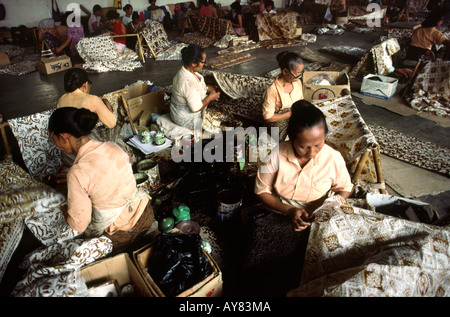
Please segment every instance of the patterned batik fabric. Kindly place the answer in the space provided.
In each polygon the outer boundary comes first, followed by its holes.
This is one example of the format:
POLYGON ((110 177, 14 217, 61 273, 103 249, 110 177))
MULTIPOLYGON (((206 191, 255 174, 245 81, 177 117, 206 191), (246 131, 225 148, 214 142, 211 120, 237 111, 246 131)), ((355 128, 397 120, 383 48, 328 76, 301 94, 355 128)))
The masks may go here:
POLYGON ((112 38, 107 35, 102 35, 102 36, 83 38, 77 43, 76 48, 80 56, 85 62, 82 66, 85 69, 95 71, 101 73, 101 72, 118 71, 133 71, 134 69, 142 67, 141 62, 137 59, 139 58, 137 53, 127 48, 120 51, 116 48, 116 45, 112 38))
POLYGON ((20 241, 24 228, 24 219, 38 212, 45 212, 51 209, 51 206, 58 206, 65 202, 65 198, 54 190, 46 185, 33 178, 24 170, 18 165, 10 159, 6 159, 0 162, 0 229, 2 233, 0 239, 0 281, 12 256, 20 241))
MULTIPOLYGON (((354 173, 360 157, 365 152, 379 147, 377 141, 359 112, 350 95, 345 97, 333 98, 322 100, 314 100, 312 103, 322 110, 326 118, 329 131, 327 135, 326 142, 330 146, 341 153, 347 165, 350 175, 354 173)), ((357 181, 363 183, 376 183, 377 181, 374 159, 371 151, 369 157, 365 163, 360 177, 357 181)))
POLYGON ((282 38, 288 39, 292 39, 296 37, 297 20, 298 14, 297 12, 289 11, 282 11, 275 14, 258 14, 256 17, 256 23, 258 31, 259 40, 261 41, 282 38))
MULTIPOLYGON (((140 34, 143 38, 143 44, 146 44, 151 47, 156 56, 162 53, 171 46, 170 45, 167 34, 162 24, 156 21, 146 20, 144 29, 140 30, 140 34)), ((152 58, 154 56, 147 56, 152 58)))
POLYGON ((394 130, 378 125, 369 125, 370 129, 376 138, 380 146, 380 151, 381 153, 389 156, 423 168, 449 176, 450 176, 450 163, 449 159, 450 155, 450 148, 440 146, 433 143, 409 136, 394 130))
POLYGON ((248 119, 263 123, 264 121, 262 114, 263 94, 273 81, 275 79, 271 78, 243 75, 214 71, 203 71, 206 81, 208 76, 212 76, 215 82, 220 88, 222 93, 220 99, 216 102, 217 107, 223 109, 229 113, 234 115, 238 115, 248 119))
POLYGON ((249 53, 241 52, 243 53, 221 54, 220 56, 207 59, 207 62, 205 63, 205 67, 216 69, 222 69, 230 67, 247 62, 257 59, 249 53))
POLYGON ((394 69, 391 56, 400 50, 400 46, 396 38, 392 38, 374 46, 366 52, 352 69, 349 75, 352 78, 359 78, 363 77, 368 74, 386 75, 394 71, 394 69))
POLYGON ((88 240, 76 239, 53 244, 36 250, 25 258, 20 267, 27 270, 25 277, 19 281, 12 293, 13 297, 66 297, 81 296, 79 289, 82 289, 83 282, 80 277, 79 272, 80 268, 100 258, 104 257, 112 251, 112 244, 111 240, 103 236, 88 240))
POLYGON ((204 35, 199 32, 195 32, 191 33, 186 33, 177 39, 178 41, 179 42, 187 44, 195 44, 199 45, 204 48, 208 47, 213 45, 215 41, 211 38, 208 37, 204 35))
POLYGON ((351 206, 339 196, 333 196, 313 213, 314 221, 311 227, 300 286, 286 293, 289 297, 304 296, 357 297, 442 297, 449 296, 450 282, 450 275, 449 271, 450 259, 449 253, 450 233, 449 227, 440 227, 406 220, 351 206))
POLYGON ((412 86, 411 91, 406 98, 412 108, 446 118, 450 118, 450 61, 435 60, 434 62, 430 61, 423 67, 417 76, 412 86))
POLYGON ((229 34, 229 31, 232 26, 231 21, 227 19, 223 19, 211 17, 202 17, 198 19, 197 26, 199 32, 203 35, 216 41, 222 39, 225 35, 229 34))
POLYGON ((30 175, 40 181, 44 181, 48 176, 57 174, 61 166, 61 150, 50 140, 48 130, 48 121, 54 109, 50 109, 42 112, 27 116, 8 120, 9 124, 14 135, 17 140, 19 148, 26 166, 30 175))

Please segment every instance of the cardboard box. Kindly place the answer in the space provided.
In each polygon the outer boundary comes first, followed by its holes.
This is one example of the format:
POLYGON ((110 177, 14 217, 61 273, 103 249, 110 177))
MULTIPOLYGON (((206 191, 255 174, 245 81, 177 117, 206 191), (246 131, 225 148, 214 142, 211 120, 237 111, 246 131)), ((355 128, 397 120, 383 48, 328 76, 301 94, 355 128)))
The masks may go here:
POLYGON ((369 74, 364 77, 361 85, 360 92, 363 95, 374 97, 387 100, 391 99, 394 94, 395 94, 398 82, 398 79, 393 78, 384 76, 378 75, 369 74), (375 78, 383 80, 382 81, 374 80, 375 78))
POLYGON ((66 55, 61 55, 63 56, 48 58, 41 58, 41 60, 37 62, 37 69, 42 73, 47 74, 51 74, 59 72, 68 70, 68 69, 72 68, 71 58, 66 55))
POLYGON ((347 18, 349 17, 336 17, 336 24, 339 25, 343 24, 347 24, 349 19, 347 18))
MULTIPOLYGON (((202 281, 190 288, 177 295, 176 297, 222 297, 223 286, 222 273, 217 264, 211 256, 205 252, 205 253, 211 264, 214 270, 212 274, 202 281)), ((166 296, 152 278, 146 269, 149 260, 153 254, 153 244, 149 244, 133 253, 133 260, 147 285, 152 291, 155 297, 166 297, 166 296)))
POLYGON ((327 99, 336 97, 340 97, 350 93, 350 81, 347 73, 343 72, 323 71, 310 71, 308 72, 304 72, 303 77, 303 89, 304 99, 309 101, 323 99, 327 99), (333 80, 336 81, 343 76, 344 80, 344 84, 334 85, 322 85, 308 84, 308 81, 312 78, 320 74, 324 74, 325 73, 330 75, 333 80))
POLYGON ((147 94, 148 84, 139 84, 128 87, 125 97, 132 120, 134 121, 144 114, 148 115, 149 113, 160 114, 164 109, 164 93, 163 89, 158 90, 147 94))
POLYGON ((298 37, 302 35, 302 28, 296 28, 296 32, 295 37, 298 37))
POLYGON ((93 262, 93 263, 82 268, 79 273, 85 280, 88 287, 94 286, 114 280, 116 280, 120 288, 127 284, 132 284, 137 295, 141 297, 153 297, 153 294, 147 286, 141 275, 127 253, 122 253, 113 257, 93 262))
POLYGON ((10 60, 8 54, 5 52, 0 52, 0 65, 8 65, 10 64, 10 60))

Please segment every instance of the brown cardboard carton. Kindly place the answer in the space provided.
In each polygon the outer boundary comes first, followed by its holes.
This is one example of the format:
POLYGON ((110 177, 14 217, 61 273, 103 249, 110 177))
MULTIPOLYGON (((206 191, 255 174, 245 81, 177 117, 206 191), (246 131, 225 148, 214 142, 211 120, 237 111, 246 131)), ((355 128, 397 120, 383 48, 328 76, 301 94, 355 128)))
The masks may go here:
POLYGON ((41 58, 41 60, 37 62, 37 69, 42 73, 47 74, 51 74, 56 73, 61 71, 65 71, 71 68, 72 68, 71 58, 66 55, 64 55, 57 57, 45 58, 41 58))
POLYGON ((164 93, 163 89, 158 90, 147 94, 148 84, 139 84, 128 87, 128 92, 125 96, 130 114, 133 121, 137 120, 141 116, 145 113, 151 113, 160 114, 164 109, 164 93))
POLYGON ((134 287, 136 294, 141 297, 153 297, 153 294, 146 284, 141 275, 127 253, 122 253, 112 257, 96 261, 84 267, 80 270, 80 274, 85 280, 88 287, 94 286, 114 280, 116 281, 120 289, 125 285, 131 283, 134 287))
POLYGON ((303 89, 304 99, 309 101, 323 99, 327 99, 336 97, 340 97, 350 93, 350 83, 348 75, 344 72, 322 71, 310 71, 308 72, 304 72, 303 77, 303 89), (308 84, 308 81, 315 76, 325 73, 330 75, 333 80, 337 81, 342 75, 346 82, 342 84, 332 85, 322 85, 308 84))
POLYGON ((0 52, 0 65, 8 65, 10 64, 10 60, 8 54, 5 52, 0 52))
MULTIPOLYGON (((216 262, 214 260, 209 254, 205 252, 206 256, 210 261, 214 271, 212 274, 202 281, 190 288, 177 295, 177 297, 222 297, 223 286, 222 273, 216 262)), ((147 285, 152 291, 155 297, 166 297, 166 296, 152 278, 146 269, 149 260, 153 254, 153 243, 152 243, 138 250, 133 253, 133 260, 147 285)))

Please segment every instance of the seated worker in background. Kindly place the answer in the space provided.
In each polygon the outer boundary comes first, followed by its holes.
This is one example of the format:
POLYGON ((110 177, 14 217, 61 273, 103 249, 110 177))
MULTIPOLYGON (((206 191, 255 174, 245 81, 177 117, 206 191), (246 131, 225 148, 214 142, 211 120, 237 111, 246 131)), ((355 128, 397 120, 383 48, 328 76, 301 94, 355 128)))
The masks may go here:
POLYGON ((57 108, 69 107, 84 108, 89 110, 97 114, 101 122, 108 128, 113 128, 116 124, 116 117, 109 103, 105 103, 97 96, 89 94, 92 83, 89 79, 87 72, 80 68, 72 68, 67 70, 64 76, 64 88, 66 92, 63 96, 61 96, 57 104, 57 108))
POLYGON ((239 2, 235 2, 229 7, 231 8, 231 12, 229 18, 233 27, 234 30, 237 35, 245 35, 245 29, 243 25, 243 21, 242 8, 239 2))
POLYGON ((68 21, 69 15, 73 13, 69 11, 64 16, 63 21, 63 25, 68 27, 66 33, 67 37, 65 41, 60 46, 56 48, 56 55, 60 55, 61 53, 65 53, 72 58, 79 57, 78 50, 77 52, 76 46, 80 39, 84 38, 84 29, 82 25, 77 25, 72 21, 68 21))
POLYGON ((347 13, 346 0, 331 0, 330 9, 331 13, 333 17, 333 21, 336 21, 336 17, 347 17, 348 15, 347 13))
POLYGON ((274 10, 274 2, 271 0, 267 0, 265 3, 265 11, 264 9, 263 13, 267 13, 274 14, 276 13, 276 10, 274 10))
POLYGON ((198 73, 202 68, 206 60, 206 51, 200 46, 195 44, 191 44, 181 50, 183 65, 174 77, 173 82, 172 93, 170 107, 170 117, 175 124, 185 127, 189 129, 194 129, 194 122, 197 120, 202 120, 202 113, 211 102, 219 100, 220 94, 214 87, 207 86, 202 75, 198 73))
POLYGON ((301 79, 303 73, 304 65, 303 61, 299 55, 293 52, 283 51, 278 54, 276 58, 281 71, 272 84, 266 90, 263 97, 263 118, 270 127, 279 127, 279 142, 286 140, 287 130, 288 121, 291 115, 291 106, 297 101, 303 98, 303 91, 301 79))
POLYGON ((132 5, 128 4, 124 6, 123 9, 125 13, 125 14, 122 18, 122 22, 125 24, 126 28, 131 21, 132 21, 132 17, 133 9, 132 5))
MULTIPOLYGON (((144 21, 140 20, 139 14, 137 12, 133 12, 132 17, 132 21, 128 24, 127 29, 127 34, 138 34, 145 26, 144 21)), ((126 43, 127 48, 131 49, 132 50, 136 50, 137 37, 133 36, 129 36, 126 40, 127 45, 126 43)))
POLYGON ((104 235, 111 239, 115 248, 131 243, 138 234, 149 229, 154 219, 153 210, 149 202, 149 196, 147 192, 136 187, 136 183, 129 157, 118 145, 112 142, 101 142, 90 139, 89 135, 96 125, 98 120, 98 115, 84 108, 67 107, 54 110, 49 120, 49 133, 53 142, 65 153, 77 155, 75 161, 67 174, 67 209, 63 211, 66 220, 72 229, 88 238, 104 235))
POLYGON ((418 61, 421 56, 431 59, 440 58, 446 60, 450 60, 450 41, 441 31, 435 28, 442 25, 444 17, 447 13, 446 10, 441 9, 437 9, 429 13, 427 17, 421 24, 421 26, 414 30, 411 39, 410 47, 408 48, 405 59, 407 60, 418 61), (433 50, 435 45, 444 45, 444 48, 435 53, 433 50))
POLYGON ((200 8, 198 17, 200 18, 203 17, 212 17, 213 15, 211 10, 208 4, 207 0, 201 0, 201 6, 200 8))
POLYGON ((209 0, 208 2, 208 6, 209 6, 211 13, 212 11, 212 15, 214 18, 218 18, 218 14, 216 6, 214 0, 209 0))
MULTIPOLYGON (((125 25, 119 18, 120 17, 119 13, 114 10, 111 10, 107 12, 107 17, 110 21, 112 25, 113 31, 109 31, 110 35, 114 36, 115 35, 123 35, 127 34, 126 26, 125 25)), ((126 41, 125 37, 115 37, 112 39, 116 42, 116 46, 118 50, 122 50, 126 45, 126 41)))
POLYGON ((320 109, 307 101, 301 100, 294 103, 292 107, 292 114, 289 120, 288 130, 289 140, 279 144, 278 148, 274 148, 269 155, 269 159, 259 167, 255 184, 255 193, 264 205, 273 211, 280 213, 290 218, 295 231, 302 231, 310 226, 310 218, 313 211, 323 204, 324 200, 330 196, 330 191, 346 199, 350 196, 353 186, 344 160, 341 154, 326 144, 325 140, 328 130, 325 117, 320 109))
POLYGON ((106 24, 102 23, 101 20, 101 16, 102 8, 99 4, 93 6, 93 14, 89 17, 88 24, 89 36, 96 36, 106 32, 106 24))

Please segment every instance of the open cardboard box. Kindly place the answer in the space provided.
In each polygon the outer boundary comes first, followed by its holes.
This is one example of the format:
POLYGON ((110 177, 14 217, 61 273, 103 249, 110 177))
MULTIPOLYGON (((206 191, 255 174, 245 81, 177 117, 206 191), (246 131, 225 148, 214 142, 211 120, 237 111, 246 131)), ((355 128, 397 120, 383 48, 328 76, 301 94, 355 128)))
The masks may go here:
POLYGON ((350 93, 350 81, 347 73, 343 72, 329 71, 306 71, 303 75, 303 91, 304 99, 309 101, 323 99, 327 99, 336 97, 340 97, 350 93), (312 78, 316 76, 324 73, 328 74, 335 82, 343 76, 345 82, 344 84, 330 85, 319 85, 309 84, 308 81, 312 78))
POLYGON ((122 253, 112 257, 96 261, 82 268, 79 273, 85 280, 88 287, 94 286, 114 280, 118 281, 117 282, 120 289, 125 285, 131 283, 134 287, 136 294, 141 297, 153 297, 153 294, 139 272, 127 253, 122 253))
MULTIPOLYGON (((147 92, 148 88, 148 84, 137 84, 139 85, 134 85, 127 88, 127 94, 125 94, 125 98, 127 103, 129 112, 132 120, 135 121, 139 118, 151 118, 151 114, 159 114, 163 112, 165 106, 164 101, 164 90, 162 89, 149 93, 147 92)), ((147 126, 149 122, 144 122, 143 123, 141 119, 139 125, 147 126)))
POLYGON ((387 100, 391 99, 396 92, 396 90, 398 83, 398 79, 390 77, 372 74, 364 76, 361 86, 360 90, 360 94, 387 100))
MULTIPOLYGON (((216 262, 214 260, 206 251, 205 253, 213 268, 213 273, 207 277, 207 278, 176 296, 177 297, 222 297, 223 286, 222 273, 216 262)), ((166 296, 152 278, 146 269, 149 260, 153 254, 154 249, 153 247, 153 243, 150 244, 134 252, 133 253, 133 260, 147 285, 152 291, 155 297, 166 297, 166 296)))

